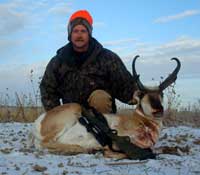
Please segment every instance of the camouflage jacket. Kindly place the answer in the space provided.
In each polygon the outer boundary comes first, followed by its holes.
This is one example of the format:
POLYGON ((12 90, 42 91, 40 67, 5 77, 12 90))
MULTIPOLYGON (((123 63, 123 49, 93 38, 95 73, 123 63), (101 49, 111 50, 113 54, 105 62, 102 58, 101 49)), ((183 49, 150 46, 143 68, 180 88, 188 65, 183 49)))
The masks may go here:
POLYGON ((40 85, 41 99, 45 110, 48 110, 56 106, 60 105, 60 98, 65 103, 76 102, 82 104, 87 103, 87 99, 93 90, 100 89, 107 91, 111 95, 113 99, 117 98, 119 100, 125 103, 132 99, 133 92, 136 88, 136 85, 132 76, 127 70, 120 58, 116 54, 109 50, 102 47, 102 45, 96 40, 93 37, 90 42, 89 50, 84 59, 84 61, 80 61, 80 58, 76 58, 73 53, 72 43, 69 43, 57 51, 57 55, 53 57, 50 61, 47 66, 43 77, 40 85))

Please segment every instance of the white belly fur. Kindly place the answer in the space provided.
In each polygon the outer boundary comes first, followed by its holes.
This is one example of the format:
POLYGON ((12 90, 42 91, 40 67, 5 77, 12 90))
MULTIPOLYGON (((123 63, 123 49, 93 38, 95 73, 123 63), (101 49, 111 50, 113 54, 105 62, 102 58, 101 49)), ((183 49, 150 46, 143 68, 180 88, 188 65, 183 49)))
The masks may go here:
POLYGON ((85 126, 82 125, 78 122, 74 125, 68 130, 64 132, 63 133, 58 139, 57 141, 61 143, 68 144, 80 145, 81 146, 88 149, 99 147, 100 147, 100 145, 91 133, 90 133, 86 130, 85 126))

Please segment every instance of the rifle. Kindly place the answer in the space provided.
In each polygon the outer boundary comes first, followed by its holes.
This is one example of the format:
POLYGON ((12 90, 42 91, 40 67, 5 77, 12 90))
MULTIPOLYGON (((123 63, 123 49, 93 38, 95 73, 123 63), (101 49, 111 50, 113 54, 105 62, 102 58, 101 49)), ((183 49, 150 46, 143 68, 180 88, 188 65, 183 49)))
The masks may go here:
POLYGON ((113 151, 117 151, 112 148, 113 143, 114 144, 120 149, 120 151, 127 155, 127 157, 131 159, 135 159, 144 160, 150 158, 154 159, 156 158, 156 154, 154 154, 150 148, 143 149, 132 143, 131 142, 129 137, 127 136, 118 136, 116 130, 111 130, 106 120, 102 113, 98 112, 95 108, 91 108, 87 109, 84 107, 82 107, 82 117, 79 118, 79 122, 86 127, 87 131, 93 134, 94 136, 97 140, 103 147, 107 145, 109 146, 109 148, 113 151))

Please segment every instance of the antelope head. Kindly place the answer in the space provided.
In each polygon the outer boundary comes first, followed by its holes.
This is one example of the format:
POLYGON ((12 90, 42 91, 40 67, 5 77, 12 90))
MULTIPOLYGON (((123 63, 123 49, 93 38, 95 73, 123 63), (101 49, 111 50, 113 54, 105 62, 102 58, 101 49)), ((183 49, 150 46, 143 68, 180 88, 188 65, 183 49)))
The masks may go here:
POLYGON ((181 65, 180 61, 176 58, 171 58, 171 60, 175 60, 177 64, 176 68, 174 70, 165 80, 161 82, 159 86, 151 87, 144 86, 140 80, 139 76, 141 76, 136 73, 135 64, 136 60, 139 56, 138 54, 134 59, 132 65, 133 78, 134 76, 139 90, 135 93, 133 98, 137 101, 137 108, 143 112, 146 115, 153 117, 159 118, 163 116, 163 103, 162 105, 163 99, 163 91, 173 83, 174 83, 177 78, 177 75, 180 69, 181 65))

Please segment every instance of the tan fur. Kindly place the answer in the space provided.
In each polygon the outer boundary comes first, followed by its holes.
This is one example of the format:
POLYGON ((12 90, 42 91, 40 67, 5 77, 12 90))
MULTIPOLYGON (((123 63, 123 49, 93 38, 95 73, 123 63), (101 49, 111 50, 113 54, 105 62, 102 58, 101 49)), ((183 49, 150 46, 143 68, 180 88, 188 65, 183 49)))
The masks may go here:
POLYGON ((106 146, 104 149, 104 153, 103 151, 104 155, 104 157, 109 158, 122 159, 127 158, 127 155, 123 153, 117 152, 115 150, 115 152, 111 150, 106 146))
POLYGON ((119 134, 126 133, 129 131, 134 131, 136 128, 141 127, 148 127, 152 129, 152 131, 158 132, 157 131, 159 127, 159 123, 155 121, 156 120, 149 116, 142 116, 137 113, 132 111, 125 110, 123 111, 122 111, 118 114, 117 114, 119 118, 118 124, 115 128, 117 129, 119 134))
POLYGON ((159 136, 161 127, 161 124, 153 119, 149 116, 142 116, 135 113, 134 116, 134 125, 133 127, 135 132, 133 133, 131 133, 135 136, 134 139, 134 143, 140 147, 143 148, 147 148, 153 146, 157 140, 159 136))
POLYGON ((72 155, 80 153, 89 153, 88 150, 78 145, 68 144, 64 144, 56 142, 47 143, 46 141, 46 143, 42 143, 42 147, 46 148, 50 151, 49 152, 58 154, 67 155, 72 155))
POLYGON ((44 136, 46 141, 49 139, 50 139, 56 135, 56 134, 62 130, 66 123, 72 123, 76 121, 78 117, 80 117, 81 110, 81 106, 75 103, 69 103, 71 104, 67 104, 60 106, 59 106, 47 112, 45 117, 41 123, 41 135, 44 136), (66 114, 66 110, 68 111, 66 114))
MULTIPOLYGON (((161 127, 160 123, 156 121, 152 117, 148 116, 144 116, 140 115, 136 112, 132 112, 122 111, 124 112, 120 112, 120 114, 116 116, 118 119, 118 123, 111 128, 117 130, 119 136, 129 136, 131 139, 132 143, 133 143, 143 148, 147 148, 152 146, 155 142, 157 139, 159 135, 159 131, 161 127)), ((109 115, 106 115, 106 117, 108 120, 109 115)))

